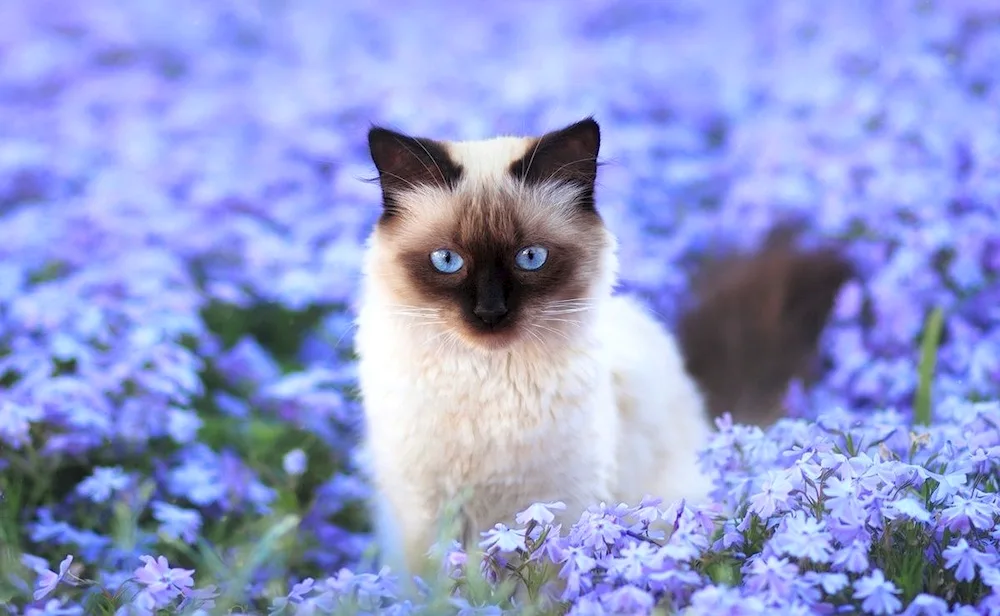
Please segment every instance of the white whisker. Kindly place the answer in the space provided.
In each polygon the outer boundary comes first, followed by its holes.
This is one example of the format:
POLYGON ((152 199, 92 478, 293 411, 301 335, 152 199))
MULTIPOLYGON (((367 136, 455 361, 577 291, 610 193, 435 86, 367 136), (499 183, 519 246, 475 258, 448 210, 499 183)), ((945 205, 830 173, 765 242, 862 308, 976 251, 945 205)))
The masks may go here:
POLYGON ((544 330, 563 337, 566 341, 571 341, 570 336, 565 332, 549 327, 542 325, 538 323, 533 323, 532 326, 533 327, 544 330))
POLYGON ((573 319, 566 319, 549 317, 545 317, 541 319, 546 322, 556 322, 567 323, 575 325, 580 325, 583 323, 579 320, 573 319))

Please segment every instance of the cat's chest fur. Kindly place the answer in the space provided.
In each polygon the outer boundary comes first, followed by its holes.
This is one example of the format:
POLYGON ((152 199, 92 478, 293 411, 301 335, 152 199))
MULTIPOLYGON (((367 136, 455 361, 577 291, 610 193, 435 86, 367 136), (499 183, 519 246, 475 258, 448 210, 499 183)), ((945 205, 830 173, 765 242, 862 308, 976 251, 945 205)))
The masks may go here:
POLYGON ((568 504, 578 513, 588 500, 609 496, 614 469, 615 409, 611 377, 598 340, 582 339, 555 352, 525 348, 503 353, 485 353, 433 343, 421 327, 371 306, 359 321, 358 348, 364 359, 358 368, 369 422, 369 445, 373 451, 380 480, 391 484, 403 468, 408 490, 418 491, 435 503, 444 503, 469 491, 465 512, 475 526, 492 525, 537 500, 579 500, 568 504))

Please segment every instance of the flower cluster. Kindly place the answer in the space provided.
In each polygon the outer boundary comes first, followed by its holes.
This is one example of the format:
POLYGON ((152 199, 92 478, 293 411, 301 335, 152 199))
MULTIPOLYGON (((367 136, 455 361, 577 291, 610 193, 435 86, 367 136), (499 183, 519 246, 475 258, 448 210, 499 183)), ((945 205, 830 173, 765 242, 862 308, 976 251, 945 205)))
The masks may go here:
POLYGON ((585 0, 474 6, 454 0, 426 3, 312 0, 290 3, 8 0, 0 12, 0 606, 20 614, 268 613, 305 614, 364 612, 494 614, 530 603, 548 611, 642 613, 660 609, 694 613, 998 613, 997 385, 1000 381, 1000 66, 1000 10, 977 0, 841 3, 789 0, 715 3, 585 0), (573 525, 551 527, 557 503, 541 503, 484 538, 485 562, 450 549, 442 579, 410 582, 370 568, 365 476, 352 350, 353 303, 364 240, 379 212, 363 135, 373 121, 425 135, 456 139, 551 130, 593 113, 602 123, 601 214, 620 239, 623 282, 669 320, 686 292, 691 266, 724 243, 751 244, 778 218, 808 221, 810 237, 843 240, 860 274, 842 293, 824 343, 823 378, 787 399, 791 418, 767 431, 722 422, 703 460, 717 487, 710 506, 652 502, 598 505, 573 525), (920 342, 934 310, 944 317, 933 365, 920 362, 920 342))

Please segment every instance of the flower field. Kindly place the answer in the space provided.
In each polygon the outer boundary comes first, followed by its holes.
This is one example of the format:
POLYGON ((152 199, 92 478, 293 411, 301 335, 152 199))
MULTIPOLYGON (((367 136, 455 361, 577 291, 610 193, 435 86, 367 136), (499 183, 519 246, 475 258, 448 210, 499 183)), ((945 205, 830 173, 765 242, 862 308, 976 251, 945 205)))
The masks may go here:
POLYGON ((1000 4, 983 0, 792 1, 514 0, 504 3, 331 0, 140 0, 4 0, 0 5, 0 606, 17 615, 192 614, 1000 614, 1000 4), (789 391, 789 418, 766 430, 722 421, 702 457, 716 484, 712 503, 599 503, 570 529, 550 526, 559 503, 539 503, 482 538, 486 562, 443 545, 441 579, 419 581, 414 595, 373 561, 365 503, 369 494, 354 381, 351 326, 361 249, 380 204, 364 133, 373 122, 441 139, 541 133, 594 114, 603 131, 598 207, 620 240, 623 288, 639 294, 669 322, 677 313, 698 259, 724 246, 754 246, 777 219, 803 219, 811 240, 839 241, 857 266, 858 278, 844 288, 823 341, 824 375, 814 386, 789 391), (674 526, 668 537, 650 529, 657 518, 674 526))

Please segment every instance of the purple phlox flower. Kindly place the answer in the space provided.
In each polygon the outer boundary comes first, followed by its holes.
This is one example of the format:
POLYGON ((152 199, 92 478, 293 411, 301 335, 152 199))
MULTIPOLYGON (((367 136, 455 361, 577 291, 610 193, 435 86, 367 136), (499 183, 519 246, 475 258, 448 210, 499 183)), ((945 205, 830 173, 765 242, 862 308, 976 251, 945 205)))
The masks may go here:
POLYGON ((818 563, 829 562, 832 550, 831 543, 832 537, 826 529, 825 522, 818 520, 802 511, 796 511, 785 517, 769 544, 774 553, 779 556, 787 555, 797 558, 806 558, 818 563))
POLYGON ((198 589, 182 589, 182 593, 184 598, 178 607, 179 611, 190 607, 197 607, 199 611, 212 608, 216 605, 215 599, 219 596, 220 592, 215 585, 211 585, 198 589))
POLYGON ((68 555, 60 562, 58 574, 48 569, 39 572, 37 583, 37 588, 33 594, 35 601, 40 600, 53 592, 60 582, 65 581, 73 584, 73 579, 65 580, 73 560, 73 555, 68 555))
POLYGON ((987 503, 955 495, 950 506, 941 511, 939 523, 949 530, 963 535, 969 533, 973 527, 979 530, 988 530, 994 526, 994 507, 987 503))
POLYGON ((854 475, 854 471, 849 462, 849 458, 844 454, 837 451, 829 450, 831 451, 820 451, 817 456, 822 469, 832 471, 839 479, 846 479, 854 475))
POLYGON ((534 503, 526 509, 518 513, 515 517, 516 523, 525 526, 532 522, 542 526, 550 524, 554 521, 555 517, 552 511, 561 511, 566 509, 566 505, 561 502, 552 502, 550 503, 534 503))
POLYGON ((174 441, 180 444, 190 443, 196 439, 198 432, 203 427, 203 422, 199 416, 191 410, 178 408, 174 407, 170 407, 167 411, 166 422, 166 432, 174 441))
POLYGON ((949 607, 947 601, 939 597, 923 593, 916 595, 900 616, 944 616, 949 613, 949 607))
POLYGON ((785 510, 789 502, 793 486, 780 471, 769 470, 760 490, 750 500, 750 510, 762 518, 768 518, 776 512, 785 510))
POLYGON ((300 603, 294 604, 294 611, 291 613, 295 616, 317 616, 334 613, 338 606, 338 593, 331 590, 327 590, 304 598, 300 603))
POLYGON ((165 602, 173 599, 182 593, 185 588, 193 587, 194 582, 192 577, 194 570, 171 568, 165 556, 160 556, 155 559, 147 554, 139 557, 145 564, 134 571, 135 579, 145 586, 147 590, 156 601, 158 606, 165 602))
POLYGON ((704 550, 708 548, 708 538, 704 535, 682 529, 671 534, 668 541, 660 550, 663 555, 676 561, 683 562, 689 561, 696 558, 701 555, 704 550))
POLYGON ((701 574, 683 565, 679 566, 667 559, 664 568, 650 572, 647 576, 649 588, 657 592, 661 592, 676 597, 688 596, 696 589, 704 585, 706 580, 701 574))
POLYGON ((980 577, 981 581, 995 591, 993 592, 1000 590, 1000 569, 996 566, 982 566, 980 573, 980 577))
POLYGON ((947 569, 955 569, 955 576, 958 581, 971 581, 976 578, 976 568, 990 567, 995 565, 997 560, 996 556, 987 554, 972 547, 963 536, 954 544, 944 549, 942 553, 946 560, 945 565, 947 569))
POLYGON ((823 470, 822 466, 815 461, 816 453, 814 450, 804 451, 801 457, 795 460, 793 464, 788 470, 790 482, 801 489, 804 489, 806 485, 818 482, 823 470))
POLYGON ((973 472, 985 474, 990 473, 997 464, 1000 459, 1000 445, 986 448, 978 447, 970 457, 968 461, 973 472))
POLYGON ((603 616, 607 613, 607 609, 601 604, 600 597, 596 592, 589 595, 583 596, 575 600, 567 613, 567 616, 603 616))
POLYGON ((862 608, 867 613, 876 615, 897 613, 903 605, 897 597, 899 591, 892 582, 886 580, 881 570, 877 569, 854 582, 854 598, 862 600, 862 608))
POLYGON ((610 592, 601 595, 601 602, 612 614, 639 614, 648 613, 656 602, 649 592, 634 586, 624 586, 610 592))
POLYGON ((955 605, 952 610, 947 614, 950 616, 998 616, 1000 613, 995 605, 990 605, 992 598, 996 596, 991 594, 987 596, 984 600, 980 602, 979 606, 965 605, 955 605))
POLYGON ((975 612, 979 614, 984 614, 988 616, 1000 616, 1000 593, 994 590, 981 600, 976 607, 975 612))
POLYGON ((946 502, 948 498, 957 494, 967 483, 967 474, 964 472, 954 472, 946 474, 928 473, 931 478, 936 480, 939 484, 932 493, 931 500, 936 503, 946 502))
POLYGON ((745 538, 742 532, 737 529, 735 521, 731 520, 726 520, 723 524, 722 529, 723 533, 721 537, 713 544, 712 549, 717 550, 726 550, 732 548, 741 548, 744 544, 745 538))
POLYGON ((657 554, 651 543, 639 542, 622 549, 619 555, 611 558, 607 564, 608 571, 615 579, 619 579, 629 583, 641 583, 644 572, 657 564, 657 554))
POLYGON ((466 565, 468 561, 468 555, 464 550, 460 542, 452 540, 449 546, 444 550, 443 565, 444 571, 451 577, 456 578, 462 576, 462 570, 466 565))
POLYGON ((577 570, 583 572, 591 572, 597 565, 597 560, 590 555, 587 550, 579 546, 569 546, 562 549, 560 556, 555 561, 559 563, 566 563, 564 570, 568 569, 577 570))
MULTIPOLYGON (((48 569, 48 563, 45 559, 26 553, 20 556, 20 560, 23 566, 38 574, 40 574, 48 569)), ((2 494, 0 494, 0 500, 2 500, 2 494)))
POLYGON ((863 452, 850 459, 850 464, 855 471, 861 487, 869 491, 874 491, 883 486, 894 487, 898 480, 897 472, 898 462, 893 460, 883 461, 878 453, 873 456, 869 456, 863 452))
POLYGON ((384 567, 377 573, 355 573, 345 568, 340 570, 336 576, 327 578, 323 583, 324 587, 337 595, 353 595, 359 602, 362 609, 373 609, 381 604, 384 599, 391 599, 395 597, 394 578, 390 575, 388 567, 384 567))
POLYGON ((604 550, 615 544, 625 531, 622 526, 604 514, 589 511, 584 513, 580 520, 573 528, 570 533, 571 539, 576 543, 594 550, 604 550))
POLYGON ((835 595, 848 586, 850 582, 846 574, 840 573, 817 573, 817 580, 823 591, 829 595, 835 595))
POLYGON ((100 503, 109 499, 114 492, 125 489, 129 483, 130 478, 121 467, 99 467, 95 468, 92 475, 81 482, 76 489, 77 493, 88 498, 94 502, 100 503))
POLYGON ((81 560, 85 562, 96 559, 111 542, 109 538, 90 531, 77 529, 62 521, 55 521, 52 517, 51 511, 45 507, 41 507, 36 511, 37 521, 29 525, 31 540, 40 543, 46 542, 64 545, 75 545, 77 554, 81 560))
POLYGON ((228 350, 216 360, 217 369, 232 383, 249 386, 255 389, 261 385, 272 383, 281 376, 280 367, 266 350, 252 336, 243 336, 232 348, 228 350))
POLYGON ((10 400, 2 400, 0 404, 0 441, 15 449, 19 449, 29 442, 31 423, 40 421, 43 416, 42 408, 18 404, 10 400))
POLYGON ((824 493, 826 497, 825 504, 826 508, 835 519, 854 525, 860 525, 866 523, 867 517, 863 502, 864 498, 857 489, 857 485, 853 479, 844 480, 833 476, 827 482, 824 489, 824 493))
POLYGON ((282 461, 284 471, 291 476, 299 476, 305 472, 307 463, 307 457, 305 452, 301 449, 296 448, 285 454, 282 461))
POLYGON ((648 495, 643 497, 636 509, 634 514, 635 518, 639 524, 646 526, 661 518, 664 513, 658 508, 662 503, 662 499, 654 498, 648 495))
POLYGON ((792 583, 797 577, 799 573, 798 567, 787 559, 770 556, 766 558, 758 557, 754 558, 746 569, 746 586, 750 591, 761 594, 767 603, 773 603, 781 601, 790 595, 792 588, 792 583))
POLYGON ((24 616, 84 616, 84 610, 81 606, 66 605, 63 599, 51 599, 44 604, 41 608, 33 607, 29 607, 24 611, 24 616))
POLYGON ((894 520, 901 517, 926 524, 932 522, 932 515, 926 510, 921 502, 914 496, 908 495, 900 499, 888 502, 882 509, 883 514, 890 520, 894 520))
POLYGON ((525 542, 525 529, 512 529, 501 523, 497 523, 494 528, 481 534, 485 539, 478 544, 488 552, 498 551, 502 553, 507 553, 527 550, 525 542))
POLYGON ((217 454, 200 444, 183 451, 180 457, 181 463, 170 471, 167 481, 168 489, 177 496, 184 496, 196 505, 205 506, 216 503, 225 496, 225 488, 219 475, 217 454))
POLYGON ((745 616, 764 615, 773 613, 773 608, 766 606, 758 596, 743 596, 738 589, 726 586, 709 585, 696 591, 691 597, 690 606, 692 614, 697 614, 725 616, 745 616))
POLYGON ((465 597, 453 597, 449 599, 449 603, 457 609, 456 616, 501 616, 504 610, 498 606, 492 605, 473 606, 465 597))
POLYGON ((148 589, 144 588, 130 598, 130 602, 123 605, 115 612, 116 616, 155 616, 157 608, 163 607, 167 605, 171 602, 172 598, 167 596, 155 597, 148 589))
POLYGON ((313 591, 315 584, 315 578, 307 578, 295 584, 286 596, 277 598, 273 601, 268 614, 277 614, 281 613, 291 604, 299 604, 303 602, 308 594, 313 591))
POLYGON ((154 518, 161 523, 159 531, 168 537, 181 540, 185 542, 192 543, 196 540, 202 524, 201 514, 196 510, 181 508, 162 501, 153 501, 152 506, 154 518))
POLYGON ((869 542, 858 540, 854 540, 834 553, 832 562, 832 566, 837 569, 853 573, 861 573, 868 570, 869 566, 868 554, 869 552, 869 542))

